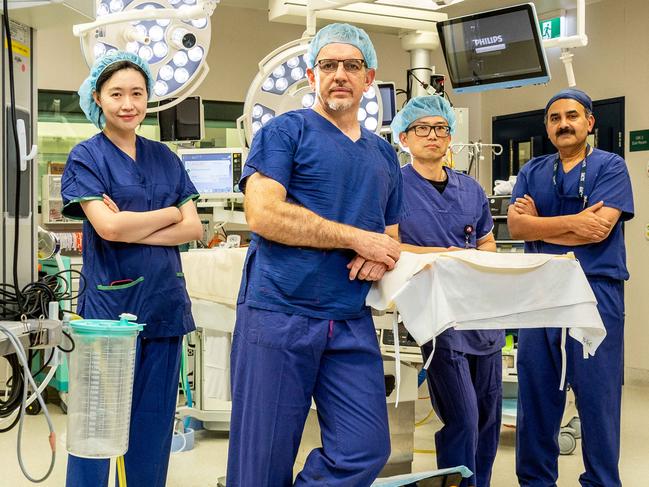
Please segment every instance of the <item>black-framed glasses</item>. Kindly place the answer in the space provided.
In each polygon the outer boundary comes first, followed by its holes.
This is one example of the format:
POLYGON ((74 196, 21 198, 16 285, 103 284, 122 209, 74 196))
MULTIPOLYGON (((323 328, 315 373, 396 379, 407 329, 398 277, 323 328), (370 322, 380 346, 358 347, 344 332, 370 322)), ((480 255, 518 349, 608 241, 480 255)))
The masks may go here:
POLYGON ((416 125, 409 127, 406 131, 414 130, 415 134, 420 137, 428 137, 433 129, 436 136, 442 138, 448 137, 450 134, 450 127, 445 125, 433 125, 435 126, 427 125, 416 125))
POLYGON ((323 72, 328 73, 332 73, 338 70, 339 63, 343 62, 343 67, 346 72, 351 73, 358 73, 362 70, 365 65, 365 61, 362 59, 322 59, 316 62, 318 68, 323 72))

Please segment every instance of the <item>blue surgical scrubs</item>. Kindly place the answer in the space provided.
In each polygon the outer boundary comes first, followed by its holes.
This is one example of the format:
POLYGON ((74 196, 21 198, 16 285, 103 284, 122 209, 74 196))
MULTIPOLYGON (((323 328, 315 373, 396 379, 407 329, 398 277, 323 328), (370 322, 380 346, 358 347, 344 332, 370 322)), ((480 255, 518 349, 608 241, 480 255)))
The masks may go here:
MULTIPOLYGON (((69 155, 62 181, 63 212, 66 217, 83 220, 83 272, 86 287, 79 299, 78 313, 86 319, 116 319, 123 312, 135 314, 138 322, 146 324, 137 341, 137 347, 129 445, 125 458, 126 474, 130 485, 165 486, 176 402, 182 336, 195 329, 177 247, 146 245, 106 241, 100 237, 83 213, 81 201, 101 200, 104 193, 116 203, 120 211, 150 211, 172 206, 181 206, 198 195, 179 159, 163 144, 138 137, 136 143, 137 160, 133 159, 110 141, 102 132, 74 147, 69 155)), ((71 487, 108 486, 109 460, 81 459, 70 454, 68 458, 67 485, 71 487)))
MULTIPOLYGON (((438 468, 466 465, 475 475, 463 480, 461 485, 484 487, 489 485, 499 439, 502 402, 502 367, 501 350, 504 345, 504 330, 457 331, 450 329, 437 337, 433 357, 427 372, 428 384, 433 407, 444 426, 435 435, 438 468)), ((476 248, 477 242, 492 233, 493 223, 487 198, 483 190, 475 180, 468 176, 445 167, 447 182, 442 194, 410 164, 402 168, 404 183, 404 198, 409 214, 398 226, 402 243, 430 247, 445 247, 476 248)), ((433 351, 432 343, 421 347, 425 361, 433 351)))
MULTIPOLYGON (((294 485, 369 486, 386 463, 390 451, 382 361, 370 312, 364 303, 371 283, 349 279, 347 265, 356 253, 346 249, 321 249, 287 246, 255 235, 248 252, 243 274, 231 355, 232 410, 227 477, 228 487, 280 487, 294 485), (312 397, 317 407, 323 446, 311 452, 302 470, 293 481, 293 466, 312 397)), ((276 181, 286 189, 288 202, 305 207, 326 219, 375 232, 384 232, 386 226, 398 223, 401 216, 402 180, 395 152, 387 142, 364 129, 355 143, 330 122, 313 110, 298 110, 278 116, 256 134, 240 181, 245 191, 246 178, 257 172, 276 181)))
MULTIPOLYGON (((619 469, 621 388, 623 375, 624 282, 629 276, 626 264, 623 223, 633 217, 634 210, 631 184, 625 161, 618 155, 595 149, 586 159, 584 198, 579 198, 580 163, 565 174, 561 163, 557 163, 556 184, 552 184, 556 155, 542 156, 531 160, 520 170, 511 201, 528 194, 534 199, 539 216, 547 217, 577 214, 586 207, 603 200, 605 206, 621 210, 621 216, 607 238, 603 242, 572 247, 552 244, 541 241, 525 242, 525 252, 559 254, 574 250, 598 301, 598 309, 607 331, 606 338, 594 356, 585 360, 580 345, 573 340, 566 341, 567 363, 567 381, 575 394, 582 430, 582 448, 585 470, 579 480, 582 486, 621 487, 619 469)), ((561 367, 561 331, 557 329, 528 329, 519 331, 518 358, 519 392, 517 427, 517 474, 521 486, 547 487, 557 485, 559 452, 558 436, 565 403, 565 392, 559 390, 561 367)))

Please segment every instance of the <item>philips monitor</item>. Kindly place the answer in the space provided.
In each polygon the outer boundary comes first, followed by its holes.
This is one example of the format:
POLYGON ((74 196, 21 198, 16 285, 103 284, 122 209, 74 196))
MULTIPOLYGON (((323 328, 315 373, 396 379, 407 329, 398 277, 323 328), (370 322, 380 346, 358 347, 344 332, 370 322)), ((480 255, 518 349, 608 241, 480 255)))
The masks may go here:
POLYGON ((397 112, 396 107, 396 91, 394 83, 388 82, 379 82, 378 85, 381 97, 382 105, 382 127, 389 127, 393 119, 397 112))
POLYGON ((551 78, 539 30, 539 26, 534 5, 528 3, 520 5, 460 17, 437 23, 437 28, 450 79, 454 90, 459 93, 477 92, 486 90, 517 87, 532 84, 548 83, 551 78))
POLYGON ((192 182, 198 191, 202 198, 223 196, 235 192, 239 192, 238 185, 242 167, 242 149, 222 148, 201 148, 199 149, 179 149, 178 154, 192 182))

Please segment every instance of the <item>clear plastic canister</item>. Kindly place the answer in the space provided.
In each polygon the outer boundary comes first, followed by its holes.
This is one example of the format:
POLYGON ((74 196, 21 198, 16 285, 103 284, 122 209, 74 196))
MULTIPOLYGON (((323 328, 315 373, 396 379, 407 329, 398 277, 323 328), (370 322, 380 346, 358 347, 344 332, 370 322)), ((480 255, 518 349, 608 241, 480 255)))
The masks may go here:
POLYGON ((99 320, 78 320, 70 322, 71 333, 76 348, 70 353, 67 434, 66 446, 69 453, 78 457, 91 458, 110 458, 123 455, 128 450, 128 444, 137 336, 143 325, 127 321, 136 317, 129 315, 122 315, 121 321, 99 320))

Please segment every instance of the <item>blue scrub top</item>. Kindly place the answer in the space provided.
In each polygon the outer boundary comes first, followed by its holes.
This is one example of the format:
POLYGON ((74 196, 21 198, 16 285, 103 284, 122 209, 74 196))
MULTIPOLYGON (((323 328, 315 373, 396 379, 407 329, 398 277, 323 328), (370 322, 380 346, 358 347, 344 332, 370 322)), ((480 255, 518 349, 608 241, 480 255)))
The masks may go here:
MULTIPOLYGON (((471 177, 444 166, 448 179, 447 186, 441 194, 433 185, 416 171, 412 165, 408 164, 402 168, 405 204, 409 212, 408 216, 399 225, 400 240, 406 244, 430 247, 448 247, 453 246, 465 248, 466 244, 465 226, 470 225, 474 230, 469 236, 468 246, 476 249, 477 242, 493 231, 493 222, 486 195, 478 183, 471 177)), ((436 347, 479 355, 491 354, 501 349, 505 344, 504 330, 487 330, 465 331, 448 330, 436 338, 436 347)))
MULTIPOLYGON (((286 187, 287 201, 304 207, 329 220, 376 232, 384 232, 386 226, 398 223, 401 217, 402 197, 402 179, 395 151, 385 140, 361 127, 361 138, 354 142, 329 121, 313 110, 305 109, 286 113, 275 118, 256 134, 242 174, 240 185, 244 191, 247 178, 257 171, 286 187)), ((333 320, 356 319, 369 313, 364 301, 372 283, 359 280, 349 281, 347 265, 356 254, 350 249, 329 250, 288 246, 254 235, 246 260, 239 301, 256 308, 333 320)))
MULTIPOLYGON (((589 206, 601 201, 608 207, 619 209, 621 213, 619 220, 606 240, 598 243, 575 246, 562 246, 539 241, 525 243, 525 252, 538 253, 563 254, 573 250, 587 277, 605 277, 623 281, 629 278, 626 262, 626 255, 622 223, 634 217, 634 209, 631 183, 625 161, 619 155, 595 149, 587 158, 584 190, 589 206)), ((577 214, 583 210, 583 201, 578 195, 580 171, 581 163, 564 174, 562 163, 558 164, 556 188, 552 181, 553 167, 557 154, 537 157, 531 160, 521 168, 513 192, 511 203, 527 194, 534 199, 539 216, 547 217, 577 214)))
POLYGON ((150 211, 172 206, 180 206, 199 195, 177 156, 164 144, 137 137, 136 146, 137 160, 135 161, 115 145, 102 132, 74 147, 69 155, 62 179, 63 214, 70 218, 84 220, 82 250, 86 290, 79 298, 78 313, 86 319, 117 319, 119 314, 126 312, 136 314, 139 323, 147 323, 141 335, 147 338, 181 336, 195 329, 182 272, 180 256, 177 246, 158 246, 106 241, 100 237, 83 213, 80 203, 91 199, 101 200, 104 193, 114 200, 121 211, 150 211))

